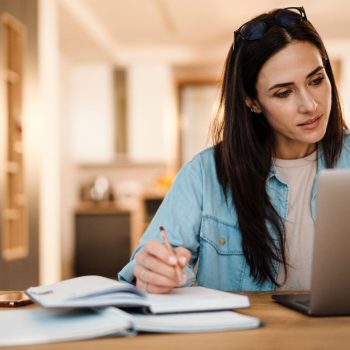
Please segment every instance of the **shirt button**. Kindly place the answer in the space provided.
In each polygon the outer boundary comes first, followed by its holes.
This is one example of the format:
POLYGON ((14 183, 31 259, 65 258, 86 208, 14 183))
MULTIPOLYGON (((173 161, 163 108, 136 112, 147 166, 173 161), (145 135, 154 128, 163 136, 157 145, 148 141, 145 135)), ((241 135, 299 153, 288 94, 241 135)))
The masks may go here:
POLYGON ((224 238, 220 238, 219 240, 219 244, 222 245, 224 245, 226 242, 224 238))

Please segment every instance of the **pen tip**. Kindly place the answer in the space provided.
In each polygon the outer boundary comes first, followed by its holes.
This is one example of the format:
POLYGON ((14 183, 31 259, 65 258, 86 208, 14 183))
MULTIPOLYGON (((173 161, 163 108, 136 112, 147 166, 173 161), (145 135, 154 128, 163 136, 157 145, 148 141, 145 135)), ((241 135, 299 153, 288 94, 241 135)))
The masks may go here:
POLYGON ((162 231, 164 231, 164 227, 161 225, 160 224, 159 229, 162 231))

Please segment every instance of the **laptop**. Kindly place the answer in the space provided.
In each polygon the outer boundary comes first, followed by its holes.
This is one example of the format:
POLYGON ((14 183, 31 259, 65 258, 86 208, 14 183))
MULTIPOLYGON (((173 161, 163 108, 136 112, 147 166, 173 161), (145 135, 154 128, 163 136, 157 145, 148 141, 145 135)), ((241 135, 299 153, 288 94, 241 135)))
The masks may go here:
POLYGON ((350 170, 342 169, 327 169, 320 172, 318 185, 317 214, 314 241, 311 284, 311 292, 302 294, 289 294, 273 295, 272 298, 279 303, 312 316, 350 315, 350 170))

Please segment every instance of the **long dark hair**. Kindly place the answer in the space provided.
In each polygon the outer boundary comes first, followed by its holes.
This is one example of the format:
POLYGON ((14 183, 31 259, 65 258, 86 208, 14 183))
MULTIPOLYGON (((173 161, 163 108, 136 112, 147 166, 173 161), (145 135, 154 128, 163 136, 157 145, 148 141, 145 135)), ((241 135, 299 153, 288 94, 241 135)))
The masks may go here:
POLYGON ((257 98, 256 83, 259 72, 264 63, 273 55, 285 47, 292 41, 302 41, 312 43, 319 51, 332 88, 332 101, 329 121, 325 135, 318 145, 323 149, 325 163, 328 168, 334 167, 342 148, 345 125, 343 119, 336 86, 330 62, 322 40, 317 32, 310 22, 303 20, 292 28, 286 29, 274 24, 273 18, 277 10, 268 13, 258 16, 253 20, 261 20, 268 24, 269 30, 262 38, 252 41, 239 40, 235 48, 231 47, 226 60, 221 93, 220 107, 214 128, 213 136, 215 151, 216 168, 218 179, 228 200, 228 192, 232 193, 232 201, 237 213, 239 227, 241 232, 243 251, 250 268, 251 275, 257 283, 261 284, 266 281, 271 281, 274 285, 279 286, 276 279, 276 263, 282 263, 287 276, 287 263, 285 255, 284 224, 271 202, 266 189, 266 183, 272 164, 272 159, 274 155, 274 137, 273 130, 262 115, 255 114, 244 104, 247 96, 253 99, 257 98))

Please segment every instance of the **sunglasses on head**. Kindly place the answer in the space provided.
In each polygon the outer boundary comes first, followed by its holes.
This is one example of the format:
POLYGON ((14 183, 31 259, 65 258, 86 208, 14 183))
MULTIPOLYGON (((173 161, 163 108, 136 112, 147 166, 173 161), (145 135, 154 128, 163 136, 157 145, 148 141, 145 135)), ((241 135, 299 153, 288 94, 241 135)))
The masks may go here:
MULTIPOLYGON (((244 24, 234 32, 234 46, 236 46, 239 38, 249 41, 253 41, 262 38, 266 33, 270 27, 266 22, 258 20, 253 20, 244 24)), ((288 29, 293 27, 299 23, 303 20, 307 20, 307 16, 303 7, 289 7, 278 10, 274 15, 273 20, 276 24, 284 28, 288 29)))

